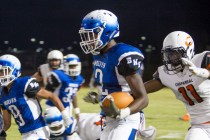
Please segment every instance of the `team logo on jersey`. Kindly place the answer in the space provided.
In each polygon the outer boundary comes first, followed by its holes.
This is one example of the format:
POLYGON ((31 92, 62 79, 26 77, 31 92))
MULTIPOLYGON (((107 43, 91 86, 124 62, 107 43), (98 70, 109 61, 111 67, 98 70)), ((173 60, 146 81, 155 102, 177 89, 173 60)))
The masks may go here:
POLYGON ((193 81, 194 80, 190 79, 182 82, 175 83, 175 86, 180 86, 192 83, 193 81))
POLYGON ((16 98, 11 98, 11 99, 4 101, 4 105, 7 106, 5 105, 9 105, 16 102, 17 101, 16 98))
POLYGON ((101 61, 96 60, 96 61, 93 62, 93 65, 96 66, 103 68, 105 68, 106 65, 107 64, 101 61))
POLYGON ((127 64, 133 64, 134 66, 138 65, 138 67, 140 67, 140 63, 142 63, 137 59, 132 59, 131 57, 127 57, 126 60, 127 60, 127 64))
POLYGON ((37 82, 34 82, 29 84, 31 87, 31 88, 35 88, 39 87, 39 84, 37 82))

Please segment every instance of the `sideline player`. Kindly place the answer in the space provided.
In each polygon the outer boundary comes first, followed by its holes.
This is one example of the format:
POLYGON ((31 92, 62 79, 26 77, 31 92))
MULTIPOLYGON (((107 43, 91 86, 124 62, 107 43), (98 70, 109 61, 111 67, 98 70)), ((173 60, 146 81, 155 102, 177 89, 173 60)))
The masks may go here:
POLYGON ((11 114, 15 121, 18 126, 18 129, 21 134, 23 140, 30 140, 45 139, 49 138, 49 131, 44 120, 42 116, 42 109, 37 98, 37 97, 51 100, 60 111, 64 120, 64 124, 67 128, 71 122, 69 119, 69 115, 64 109, 64 107, 58 97, 46 90, 40 88, 38 83, 35 78, 29 77, 31 76, 20 77, 21 73, 21 64, 17 57, 7 54, 0 57, 0 83, 3 88, 1 92, 1 98, 0 103, 2 110, 3 108, 4 130, 6 131, 10 128, 11 124, 11 114))
POLYGON ((63 67, 62 68, 63 58, 63 53, 61 51, 57 50, 53 50, 49 52, 47 56, 47 63, 45 64, 40 65, 37 72, 32 76, 36 78, 38 82, 43 82, 44 86, 45 87, 47 83, 47 76, 49 75, 47 75, 50 71, 58 69, 62 69, 63 67))
MULTIPOLYGON (((79 117, 80 110, 77 103, 77 95, 76 95, 81 86, 84 82, 84 78, 81 75, 81 62, 78 56, 74 54, 69 54, 64 57, 64 61, 63 66, 64 64, 64 70, 54 70, 48 74, 48 80, 47 84, 46 89, 52 92, 58 96, 62 102, 64 106, 71 116, 72 116, 71 106, 71 102, 73 104, 75 116, 77 119, 78 121, 79 117)), ((46 103, 47 107, 49 106, 53 106, 53 104, 51 101, 47 100, 46 103)))
POLYGON ((174 93, 177 99, 183 102, 191 118, 190 122, 191 126, 186 135, 185 140, 210 140, 210 82, 209 78, 210 72, 209 74, 210 66, 210 51, 205 51, 194 56, 194 43, 192 37, 188 34, 182 31, 175 31, 168 34, 164 40, 163 43, 162 53, 164 65, 160 66, 157 70, 153 76, 155 79, 145 82, 145 87, 148 93, 154 92, 166 87, 170 88, 174 93))
POLYGON ((112 38, 119 37, 119 26, 117 17, 111 12, 106 10, 94 10, 86 15, 83 19, 79 33, 81 37, 80 45, 82 49, 86 54, 91 53, 93 54, 93 60, 95 81, 102 84, 102 96, 101 101, 109 94, 115 91, 121 91, 130 92, 134 98, 134 101, 127 107, 123 109, 119 109, 115 106, 111 100, 109 101, 114 105, 109 108, 105 108, 101 106, 105 116, 105 121, 106 125, 103 130, 100 139, 101 140, 121 139, 122 140, 134 139, 137 130, 139 125, 140 119, 140 115, 139 111, 146 107, 148 104, 148 99, 147 94, 144 87, 141 76, 139 74, 141 64, 144 57, 140 50, 130 45, 122 43, 118 43, 112 38))

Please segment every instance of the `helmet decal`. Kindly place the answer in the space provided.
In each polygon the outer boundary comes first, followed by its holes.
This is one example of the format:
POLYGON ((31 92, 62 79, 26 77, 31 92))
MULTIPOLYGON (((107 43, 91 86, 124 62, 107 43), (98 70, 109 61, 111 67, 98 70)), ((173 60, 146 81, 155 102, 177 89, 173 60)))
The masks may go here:
POLYGON ((189 35, 186 39, 185 44, 187 47, 192 46, 193 42, 191 41, 193 41, 191 37, 189 35))

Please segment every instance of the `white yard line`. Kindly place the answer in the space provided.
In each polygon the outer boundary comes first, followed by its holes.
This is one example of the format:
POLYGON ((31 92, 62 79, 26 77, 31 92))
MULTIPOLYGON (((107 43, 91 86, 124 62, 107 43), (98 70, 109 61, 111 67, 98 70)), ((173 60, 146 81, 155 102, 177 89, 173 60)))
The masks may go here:
POLYGON ((179 132, 175 133, 169 133, 166 135, 160 136, 156 139, 161 139, 165 138, 169 139, 178 138, 182 138, 183 137, 183 133, 179 132))

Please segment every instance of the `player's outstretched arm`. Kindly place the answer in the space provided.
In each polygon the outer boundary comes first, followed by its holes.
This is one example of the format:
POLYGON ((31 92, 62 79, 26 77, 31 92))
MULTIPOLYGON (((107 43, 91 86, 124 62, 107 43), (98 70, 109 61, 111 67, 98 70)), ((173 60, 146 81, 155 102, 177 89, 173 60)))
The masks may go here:
POLYGON ((41 72, 37 72, 33 74, 32 77, 36 78, 37 81, 40 82, 44 79, 43 78, 40 73, 41 72))
POLYGON ((74 109, 74 113, 77 120, 78 122, 79 120, 80 108, 78 107, 77 98, 77 93, 73 98, 72 102, 74 109))
POLYGON ((155 92, 163 88, 164 87, 160 81, 158 80, 153 79, 153 80, 146 81, 144 84, 147 94, 155 92))
POLYGON ((39 98, 41 98, 51 100, 57 108, 58 108, 62 115, 64 121, 64 125, 67 127, 72 123, 71 119, 69 119, 70 117, 67 111, 67 109, 66 111, 62 103, 58 97, 58 96, 49 91, 45 89, 41 88, 40 91, 35 95, 39 98))

